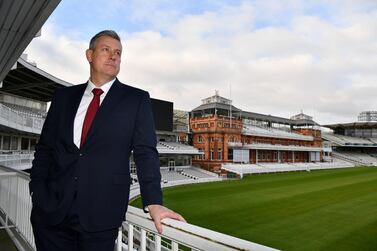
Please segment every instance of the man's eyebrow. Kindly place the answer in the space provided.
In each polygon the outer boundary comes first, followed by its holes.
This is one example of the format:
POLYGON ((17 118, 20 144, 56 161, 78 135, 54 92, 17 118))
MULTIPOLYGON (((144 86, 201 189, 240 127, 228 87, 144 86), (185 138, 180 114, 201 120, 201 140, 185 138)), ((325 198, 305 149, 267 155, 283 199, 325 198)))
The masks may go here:
MULTIPOLYGON (((102 45, 99 46, 102 47, 113 48, 109 45, 107 44, 102 44, 102 45)), ((120 48, 116 48, 113 50, 122 51, 122 49, 120 48)))

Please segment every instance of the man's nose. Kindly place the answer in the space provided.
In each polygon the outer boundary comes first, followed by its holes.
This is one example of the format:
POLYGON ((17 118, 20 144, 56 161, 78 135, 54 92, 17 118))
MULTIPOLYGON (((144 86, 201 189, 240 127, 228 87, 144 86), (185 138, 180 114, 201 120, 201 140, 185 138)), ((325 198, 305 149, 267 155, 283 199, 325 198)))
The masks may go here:
POLYGON ((110 59, 114 59, 113 60, 115 59, 116 52, 112 51, 110 51, 110 59))

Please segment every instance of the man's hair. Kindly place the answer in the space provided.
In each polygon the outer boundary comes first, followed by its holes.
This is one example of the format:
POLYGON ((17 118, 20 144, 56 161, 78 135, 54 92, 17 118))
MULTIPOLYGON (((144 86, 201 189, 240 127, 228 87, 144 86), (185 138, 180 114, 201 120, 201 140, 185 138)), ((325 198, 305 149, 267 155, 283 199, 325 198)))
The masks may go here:
POLYGON ((121 42, 121 40, 119 36, 115 31, 111 30, 104 30, 102 31, 101 31, 92 37, 89 44, 89 49, 94 50, 96 46, 96 43, 99 38, 103 36, 107 36, 115 39, 121 42))

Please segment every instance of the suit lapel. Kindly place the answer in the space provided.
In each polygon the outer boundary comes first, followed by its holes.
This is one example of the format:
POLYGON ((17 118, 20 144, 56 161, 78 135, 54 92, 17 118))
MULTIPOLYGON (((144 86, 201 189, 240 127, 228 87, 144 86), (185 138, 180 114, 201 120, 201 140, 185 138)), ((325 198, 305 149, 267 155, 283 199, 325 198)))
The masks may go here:
POLYGON ((74 127, 74 123, 77 111, 79 106, 85 90, 87 86, 87 84, 84 84, 77 86, 77 90, 71 94, 70 93, 69 99, 70 99, 67 105, 67 123, 68 121, 67 129, 67 133, 68 133, 67 137, 77 149, 78 149, 76 145, 74 144, 73 139, 74 139, 73 135, 74 127))
POLYGON ((116 79, 106 96, 102 102, 97 112, 89 130, 83 147, 89 142, 95 133, 95 131, 100 130, 100 129, 106 122, 108 117, 111 116, 111 113, 119 102, 120 102, 123 96, 123 92, 119 89, 122 89, 120 88, 122 84, 116 79))

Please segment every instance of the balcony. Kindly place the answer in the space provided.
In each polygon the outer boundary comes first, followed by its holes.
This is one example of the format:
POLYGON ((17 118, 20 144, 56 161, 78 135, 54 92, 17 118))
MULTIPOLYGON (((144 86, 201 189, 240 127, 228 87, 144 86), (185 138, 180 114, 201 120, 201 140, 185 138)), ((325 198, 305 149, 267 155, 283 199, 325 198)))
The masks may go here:
MULTIPOLYGON (((163 220, 163 235, 157 234, 153 222, 150 217, 141 210, 130 206, 127 213, 125 221, 119 231, 115 249, 118 251, 133 250, 172 250, 176 251, 184 249, 185 250, 247 250, 264 251, 277 250, 268 247, 237 238, 200 227, 170 219, 163 220)), ((28 185, 29 181, 29 175, 23 172, 16 171, 5 167, 0 167, 0 222, 6 230, 19 250, 35 250, 35 246, 32 229, 30 222, 31 202, 28 185)))
POLYGON ((237 142, 228 142, 228 147, 231 148, 239 148, 246 149, 259 150, 288 151, 298 151, 315 152, 319 152, 323 149, 320 147, 305 146, 295 145, 288 145, 274 144, 258 143, 244 144, 237 142))
POLYGON ((4 105, 0 103, 0 124, 8 127, 14 129, 25 132, 31 133, 40 134, 44 122, 43 118, 34 117, 28 116, 30 117, 23 116, 4 105))
POLYGON ((231 148, 235 148, 233 147, 240 148, 244 145, 240 142, 228 142, 228 147, 231 148))
POLYGON ((7 167, 8 167, 19 170, 23 170, 31 168, 32 164, 32 161, 34 157, 34 153, 32 152, 30 153, 18 153, 4 154, 0 154, 0 165, 7 167))

